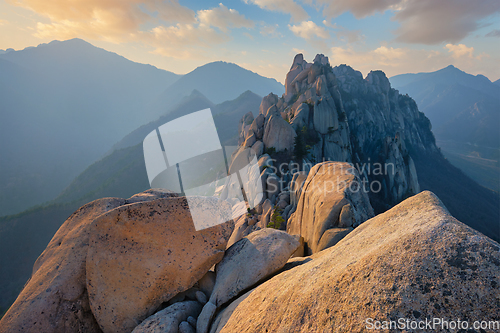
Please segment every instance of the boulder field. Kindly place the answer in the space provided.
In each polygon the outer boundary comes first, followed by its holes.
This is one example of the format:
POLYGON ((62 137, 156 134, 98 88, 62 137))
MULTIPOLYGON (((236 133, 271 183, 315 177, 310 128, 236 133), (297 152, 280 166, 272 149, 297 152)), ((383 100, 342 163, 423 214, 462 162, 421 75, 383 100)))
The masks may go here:
MULTIPOLYGON (((272 228, 257 228, 248 235, 227 246, 232 234, 237 232, 232 221, 197 232, 187 211, 186 198, 159 191, 147 191, 129 199, 105 198, 85 205, 68 218, 34 266, 33 275, 13 305, 0 322, 0 332, 132 332, 136 333, 157 332, 351 332, 364 331, 370 320, 388 321, 403 318, 415 321, 439 317, 498 322, 500 303, 500 245, 494 241, 454 219, 435 195, 426 191, 407 199, 390 210, 350 227, 353 229, 332 246, 305 257, 291 258, 309 237, 307 233, 294 235, 272 228)), ((348 203, 341 199, 337 205, 325 204, 323 208, 340 217, 344 206, 360 202, 355 200, 348 203)), ((316 224, 304 225, 302 231, 316 230, 316 224)))

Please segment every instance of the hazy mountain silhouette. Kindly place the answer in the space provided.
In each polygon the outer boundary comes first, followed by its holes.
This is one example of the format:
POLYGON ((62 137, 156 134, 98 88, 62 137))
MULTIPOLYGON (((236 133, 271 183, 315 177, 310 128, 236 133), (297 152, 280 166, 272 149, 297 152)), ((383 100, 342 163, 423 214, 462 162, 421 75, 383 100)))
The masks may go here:
POLYGON ((500 180, 498 176, 500 169, 500 90, 499 81, 493 83, 483 75, 475 75, 467 74, 451 65, 435 72, 414 74, 403 74, 390 78, 391 83, 403 93, 408 93, 417 103, 419 107, 431 121, 437 142, 446 158, 480 184, 498 192, 500 188, 500 180))
POLYGON ((196 89, 216 104, 235 99, 247 90, 249 90, 259 95, 263 96, 271 92, 281 95, 284 91, 284 86, 276 80, 263 77, 255 73, 240 67, 235 64, 219 61, 206 64, 185 75, 181 78, 173 85, 169 87, 148 107, 159 115, 163 114, 166 108, 178 102, 184 96, 190 94, 192 90, 196 89))
POLYGON ((149 65, 139 64, 128 60, 123 57, 96 47, 79 38, 61 42, 57 41, 18 51, 11 50, 0 54, 0 139, 0 168, 2 175, 0 182, 0 216, 16 213, 34 205, 49 201, 59 194, 80 172, 103 156, 125 135, 165 114, 195 89, 217 103, 235 98, 245 91, 274 91, 280 94, 284 87, 275 80, 263 77, 235 65, 222 62, 207 64, 182 77, 149 65))
MULTIPOLYGON (((185 96, 170 109, 167 114, 161 116, 160 119, 164 119, 166 122, 186 114, 204 109, 213 107, 214 105, 211 101, 197 90, 193 90, 189 96, 185 96)), ((159 120, 157 119, 132 131, 114 145, 111 151, 128 147, 138 144, 145 138, 145 136, 155 128, 151 123, 155 123, 159 120)))
POLYGON ((77 201, 82 204, 98 198, 111 196, 122 197, 128 197, 134 194, 145 190, 149 187, 142 149, 142 142, 149 133, 167 122, 191 113, 207 108, 211 109, 220 140, 223 145, 237 145, 238 123, 244 114, 258 110, 262 98, 254 93, 247 91, 234 100, 215 105, 198 91, 194 91, 189 97, 185 97, 172 111, 156 120, 140 127, 128 135, 116 145, 114 151, 88 168, 73 181, 54 201, 59 204, 77 201))
POLYGON ((497 80, 493 82, 493 83, 499 86, 500 86, 500 79, 497 80))
POLYGON ((498 128, 500 121, 500 87, 481 74, 476 76, 464 72, 451 65, 438 71, 429 73, 409 74, 398 75, 390 78, 391 84, 402 93, 406 93, 416 100, 418 107, 431 120, 434 134, 438 140, 448 140, 498 148, 500 144, 500 135, 498 128))
POLYGON ((150 102, 180 76, 148 65, 135 63, 115 54, 96 47, 80 39, 73 39, 62 42, 56 41, 20 51, 11 51, 0 55, 0 108, 1 112, 0 131, 0 151, 2 176, 0 182, 0 215, 12 214, 53 198, 80 172, 104 153, 119 139, 142 123, 150 121, 149 115, 142 112, 143 105, 150 102))
POLYGON ((246 113, 259 108, 262 97, 248 90, 240 95, 238 98, 215 105, 198 90, 194 90, 189 96, 185 97, 167 114, 154 121, 140 127, 124 137, 123 139, 113 146, 113 150, 129 147, 140 143, 145 137, 150 132, 161 125, 167 122, 187 114, 207 108, 211 108, 219 133, 219 137, 222 143, 229 145, 237 145, 237 134, 238 129, 237 125, 242 116, 246 113))

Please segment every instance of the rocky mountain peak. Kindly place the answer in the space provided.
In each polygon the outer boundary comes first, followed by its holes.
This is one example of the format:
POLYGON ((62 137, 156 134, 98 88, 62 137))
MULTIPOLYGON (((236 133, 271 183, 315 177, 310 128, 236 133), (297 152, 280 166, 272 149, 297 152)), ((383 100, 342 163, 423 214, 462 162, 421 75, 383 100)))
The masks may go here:
MULTIPOLYGON (((282 159, 312 165, 326 160, 352 163, 359 166, 358 170, 361 177, 371 183, 375 181, 380 184, 380 188, 372 190, 372 201, 380 202, 383 210, 411 195, 419 192, 418 178, 410 151, 437 151, 434 138, 430 130, 430 122, 418 109, 414 101, 408 96, 400 95, 398 91, 392 88, 386 74, 379 70, 371 71, 364 80, 361 73, 346 65, 331 66, 327 57, 321 54, 316 55, 312 63, 307 62, 301 54, 296 54, 285 80, 285 94, 280 97, 274 94, 270 94, 262 99, 259 112, 261 119, 246 119, 246 126, 241 123, 239 143, 246 147, 251 147, 255 144, 263 145, 262 152, 269 151, 279 153, 282 159), (373 167, 385 169, 379 174, 373 174, 373 167)), ((286 178, 291 176, 277 175, 286 178)))
POLYGON ((389 80, 386 76, 385 73, 379 70, 374 70, 376 71, 372 71, 367 75, 366 80, 369 84, 369 85, 373 86, 375 90, 379 93, 387 93, 390 91, 391 87, 389 80))
POLYGON ((313 63, 318 63, 322 65, 326 65, 329 64, 329 60, 328 57, 322 54, 317 54, 313 61, 313 63))

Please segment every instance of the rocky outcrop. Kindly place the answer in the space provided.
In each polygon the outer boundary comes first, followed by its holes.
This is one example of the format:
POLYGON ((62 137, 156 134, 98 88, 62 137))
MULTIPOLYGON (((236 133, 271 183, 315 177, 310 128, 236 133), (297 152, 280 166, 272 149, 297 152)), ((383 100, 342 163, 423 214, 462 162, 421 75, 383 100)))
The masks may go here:
MULTIPOLYGON (((410 152, 437 151, 428 119, 420 112, 412 99, 391 88, 389 81, 382 71, 371 71, 364 80, 362 74, 345 65, 331 67, 327 57, 320 54, 316 56, 312 63, 306 62, 300 53, 294 59, 285 81, 286 93, 281 97, 271 94, 263 98, 260 108, 260 122, 254 121, 248 131, 241 131, 240 142, 254 145, 262 140, 263 148, 262 153, 268 152, 283 163, 290 164, 294 161, 302 165, 299 171, 308 171, 307 166, 326 160, 352 163, 358 170, 360 178, 369 184, 369 195, 374 209, 378 212, 383 211, 404 199, 421 191, 413 159, 410 152), (254 133, 263 133, 262 139, 254 133)), ((294 171, 290 169, 284 173, 274 171, 284 185, 280 190, 289 190, 294 171)), ((261 153, 259 143, 254 151, 261 153)), ((292 205, 288 210, 288 213, 296 208, 292 205)), ((273 201, 273 205, 279 204, 273 201)))
POLYGON ((269 148, 273 148, 277 151, 281 151, 286 150, 290 152, 293 150, 294 139, 296 135, 295 131, 281 116, 277 115, 271 115, 265 126, 263 140, 265 147, 269 148))
POLYGON ((238 125, 239 140, 238 144, 240 145, 244 143, 245 142, 245 138, 249 135, 249 133, 252 123, 254 119, 252 112, 249 112, 243 116, 238 125))
POLYGON ((217 308, 234 298, 241 292, 274 273, 283 267, 294 251, 298 248, 299 244, 298 240, 294 237, 284 232, 267 228, 255 232, 244 238, 236 243, 228 249, 222 260, 216 267, 216 283, 208 303, 205 305, 198 321, 197 333, 207 333, 211 320, 217 308))
MULTIPOLYGON (((494 241, 466 226, 452 217, 436 196, 429 192, 423 192, 362 224, 335 246, 320 253, 312 260, 278 275, 258 287, 248 295, 234 310, 220 332, 357 332, 366 331, 371 319, 380 321, 403 320, 419 321, 434 318, 442 318, 449 321, 459 319, 469 321, 470 325, 477 320, 498 321, 500 261, 500 245, 494 241)), ((447 331, 438 327, 437 331, 447 331)))
MULTIPOLYGON (((195 230, 186 198, 179 197, 132 204, 115 209, 101 216, 94 221, 90 239, 86 265, 87 285, 91 309, 99 325, 104 332, 129 332, 147 317, 154 313, 160 305, 179 293, 191 287, 206 274, 209 269, 223 258, 226 245, 234 226, 232 221, 199 231, 195 230)), ((220 207, 217 199, 199 197, 199 201, 206 206, 211 205, 211 210, 206 209, 205 216, 208 219, 225 213, 220 207)))
POLYGON ((341 239, 341 235, 346 235, 346 229, 356 227, 375 215, 368 199, 367 192, 358 175, 356 169, 347 163, 335 162, 326 162, 317 164, 313 167, 303 185, 297 208, 288 221, 287 228, 288 233, 303 236, 308 254, 315 253, 333 245, 341 239), (334 228, 343 228, 341 233, 329 230, 334 228))
POLYGON ((86 284, 86 264, 89 240, 93 232, 93 222, 97 217, 118 207, 137 202, 144 202, 167 197, 176 197, 173 193, 153 190, 149 190, 134 196, 129 199, 111 198, 106 198, 93 201, 83 206, 75 212, 64 222, 46 248, 34 264, 32 277, 25 286, 15 302, 4 316, 0 324, 0 332, 62 332, 66 331, 77 332, 100 332, 100 329, 91 311, 86 284))

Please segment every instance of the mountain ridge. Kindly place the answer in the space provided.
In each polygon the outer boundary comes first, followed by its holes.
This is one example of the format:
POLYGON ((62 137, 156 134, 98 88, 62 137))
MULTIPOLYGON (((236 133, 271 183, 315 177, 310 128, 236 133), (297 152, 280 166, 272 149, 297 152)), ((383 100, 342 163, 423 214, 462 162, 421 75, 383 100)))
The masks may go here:
POLYGON ((500 182, 498 178, 500 153, 500 135, 498 128, 500 121, 500 86, 482 75, 472 75, 464 72, 452 66, 449 66, 435 72, 400 75, 390 78, 393 85, 403 93, 407 93, 415 99, 421 111, 425 113, 431 121, 436 138, 445 156, 483 186, 498 191, 500 190, 500 182))
POLYGON ((263 95, 269 91, 275 91, 279 94, 283 93, 284 89, 283 85, 274 79, 266 78, 258 74, 243 68, 235 64, 222 61, 216 61, 198 67, 191 72, 183 76, 173 85, 169 87, 155 100, 147 107, 153 110, 160 116, 166 105, 171 105, 179 102, 181 98, 185 96, 195 89, 199 91, 216 104, 235 99, 248 89, 259 95, 263 95), (240 86, 242 82, 245 82, 245 87, 240 86))
POLYGON ((81 39, 72 39, 65 41, 55 41, 18 51, 12 50, 0 55, 0 65, 3 74, 0 78, 0 107, 4 110, 0 124, 0 154, 3 158, 0 163, 5 175, 0 182, 0 216, 13 214, 55 198, 73 179, 87 167, 107 154, 118 141, 141 125, 146 124, 165 114, 194 89, 206 87, 227 92, 215 98, 233 97, 223 100, 232 100, 245 91, 273 86, 282 90, 281 84, 235 65, 220 62, 209 66, 208 75, 182 76, 148 65, 133 62, 120 55, 95 46, 81 39), (185 76, 178 87, 172 89, 172 94, 159 98, 167 88, 185 76), (235 75, 233 81, 224 83, 217 71, 225 75, 235 75), (11 139, 19 136, 19 140, 11 139))

